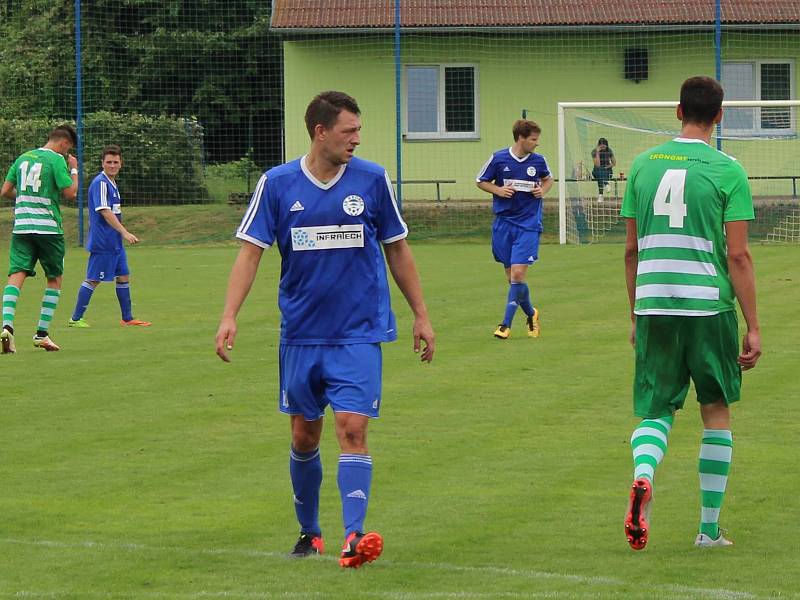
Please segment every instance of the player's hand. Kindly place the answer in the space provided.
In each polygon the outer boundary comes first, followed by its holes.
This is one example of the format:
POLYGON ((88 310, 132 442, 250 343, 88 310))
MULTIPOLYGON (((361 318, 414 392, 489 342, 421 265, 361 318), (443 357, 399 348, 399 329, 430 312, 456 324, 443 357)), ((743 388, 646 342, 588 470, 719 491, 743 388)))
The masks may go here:
POLYGON ((133 234, 129 232, 126 232, 123 236, 126 241, 131 245, 135 244, 139 242, 139 239, 133 234))
POLYGON ((435 335, 431 323, 427 317, 417 317, 415 321, 413 329, 414 347, 414 352, 419 354, 422 349, 420 360, 423 362, 432 362, 435 346, 435 335), (421 349, 421 341, 425 342, 425 347, 421 349))
POLYGON ((632 317, 632 323, 630 335, 629 340, 630 344, 635 348, 636 344, 636 322, 635 317, 632 317))
POLYGON ((761 355, 761 346, 760 333, 756 331, 749 331, 743 336, 742 347, 742 353, 738 356, 737 361, 743 370, 748 370, 753 368, 761 355))
POLYGON ((70 169, 75 168, 77 168, 78 164, 77 158, 74 156, 70 154, 68 154, 66 158, 67 160, 67 164, 70 169))
POLYGON ((506 185, 498 188, 497 195, 503 198, 511 198, 515 192, 515 191, 511 184, 506 185))
POLYGON ((541 199, 543 196, 543 192, 541 184, 542 183, 536 182, 533 188, 531 193, 532 193, 534 197, 541 199))
POLYGON ((230 358, 228 351, 233 350, 235 337, 237 332, 237 328, 235 320, 231 318, 223 318, 220 323, 215 339, 216 345, 216 354, 225 362, 230 362, 230 358))

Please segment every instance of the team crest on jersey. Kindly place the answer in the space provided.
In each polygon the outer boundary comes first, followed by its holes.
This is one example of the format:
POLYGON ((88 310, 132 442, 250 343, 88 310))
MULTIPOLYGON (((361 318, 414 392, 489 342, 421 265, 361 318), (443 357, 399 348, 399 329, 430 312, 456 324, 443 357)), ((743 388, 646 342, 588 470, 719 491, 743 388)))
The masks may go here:
POLYGON ((536 168, 532 166, 529 166, 527 169, 527 174, 532 177, 536 175, 536 168))
POLYGON ((359 195, 348 195, 343 202, 343 209, 345 213, 351 216, 358 216, 362 214, 365 207, 364 201, 359 195))

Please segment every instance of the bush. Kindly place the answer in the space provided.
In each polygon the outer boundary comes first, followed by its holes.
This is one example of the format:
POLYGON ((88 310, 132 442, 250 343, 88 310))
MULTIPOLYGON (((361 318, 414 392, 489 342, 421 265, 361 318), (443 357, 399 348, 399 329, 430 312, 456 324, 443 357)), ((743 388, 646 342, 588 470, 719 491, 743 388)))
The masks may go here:
MULTIPOLYGON (((173 204, 207 202, 209 197, 203 178, 203 127, 194 119, 105 112, 95 112, 87 115, 84 120, 84 190, 98 173, 102 148, 109 144, 116 144, 122 147, 124 166, 118 178, 125 205, 173 204)), ((65 121, 56 119, 36 118, 32 119, 0 119, 0 138, 6 142, 0 148, 0 164, 6 170, 21 152, 44 145, 49 131, 65 121)))

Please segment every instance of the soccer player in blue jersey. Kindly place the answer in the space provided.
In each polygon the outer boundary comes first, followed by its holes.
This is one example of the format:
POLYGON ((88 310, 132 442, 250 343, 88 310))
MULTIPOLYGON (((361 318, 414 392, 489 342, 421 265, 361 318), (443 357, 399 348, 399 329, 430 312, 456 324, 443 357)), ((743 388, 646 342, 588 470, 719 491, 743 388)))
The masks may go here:
POLYGON ((132 245, 140 241, 122 225, 121 197, 117 187, 116 178, 123 164, 120 147, 116 145, 108 145, 103 150, 101 156, 101 173, 96 176, 89 188, 88 201, 90 220, 90 227, 87 246, 90 256, 88 261, 86 278, 79 288, 76 304, 67 326, 77 328, 86 328, 90 326, 83 318, 95 289, 101 281, 110 281, 116 278, 116 293, 121 311, 121 325, 126 326, 151 326, 150 322, 134 319, 130 291, 129 269, 123 239, 132 245))
POLYGON ((322 467, 319 448, 325 407, 332 406, 340 449, 338 483, 342 505, 345 540, 340 559, 341 567, 356 568, 379 557, 384 543, 378 532, 363 533, 372 477, 372 460, 367 447, 368 419, 378 417, 381 400, 381 343, 396 340, 397 332, 390 302, 384 257, 415 318, 413 327, 414 349, 426 363, 433 359, 434 338, 413 256, 405 240, 408 230, 399 213, 389 177, 383 167, 353 156, 360 141, 360 110, 354 98, 333 90, 317 95, 308 106, 304 119, 311 139, 311 150, 303 157, 267 171, 259 181, 236 236, 244 241, 229 278, 224 310, 216 337, 216 353, 227 363, 237 332, 236 317, 254 281, 263 251, 275 244, 281 255, 279 302, 281 316, 279 408, 290 416, 292 440, 289 465, 300 536, 290 556, 301 557, 322 553, 324 545, 318 516, 322 467))
POLYGON ((495 151, 477 175, 477 186, 482 190, 492 194, 495 217, 492 232, 492 249, 495 260, 503 264, 509 284, 505 313, 494 334, 498 339, 506 339, 510 336, 512 323, 517 307, 521 307, 527 318, 527 334, 531 337, 540 337, 539 311, 532 304, 526 278, 527 270, 538 258, 539 237, 542 231, 542 198, 554 184, 545 157, 534 152, 539 143, 541 128, 533 121, 521 119, 515 122, 512 129, 514 144, 510 147, 495 151))

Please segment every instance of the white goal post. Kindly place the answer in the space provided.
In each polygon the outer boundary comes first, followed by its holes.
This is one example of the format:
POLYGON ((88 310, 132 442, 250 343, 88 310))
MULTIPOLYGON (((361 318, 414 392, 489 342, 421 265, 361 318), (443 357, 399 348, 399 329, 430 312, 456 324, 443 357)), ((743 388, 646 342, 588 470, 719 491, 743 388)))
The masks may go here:
MULTIPOLYGON (((621 175, 614 181, 614 201, 603 203, 602 191, 595 200, 590 199, 583 184, 591 179, 583 160, 591 160, 587 140, 596 139, 599 131, 602 138, 607 130, 609 139, 614 139, 614 134, 625 131, 623 136, 644 144, 649 137, 661 136, 661 141, 667 141, 681 130, 675 114, 678 100, 666 101, 561 102, 557 104, 558 152, 559 243, 575 242, 568 233, 569 205, 581 200, 587 209, 586 214, 610 229, 610 223, 619 221, 618 213, 621 194, 617 188, 624 188, 624 174, 636 154, 647 149, 630 142, 631 152, 623 157, 617 156, 617 169, 621 175), (575 127, 573 113, 587 115, 580 119, 591 124, 579 133, 572 132, 572 141, 567 131, 570 126, 575 127), (632 113, 658 115, 656 119, 643 118, 623 123, 626 109, 632 113), (581 191, 568 194, 568 182, 581 191), (597 220, 598 208, 602 211, 602 219, 597 220)), ((746 101, 723 101, 723 107, 730 110, 725 115, 741 116, 749 129, 727 127, 724 119, 721 138, 724 152, 727 145, 733 145, 742 155, 732 154, 741 160, 752 179, 775 180, 791 180, 793 196, 797 200, 796 188, 800 179, 800 160, 793 158, 800 155, 800 140, 795 108, 800 106, 800 100, 746 101), (784 156, 789 163, 767 167, 767 156, 784 156), (734 113, 730 109, 748 109, 755 110, 734 113), (742 144, 752 142, 749 147, 742 144)), ((784 196, 791 202, 791 196, 786 192, 784 196)), ((657 145, 658 141, 646 147, 657 145)))

